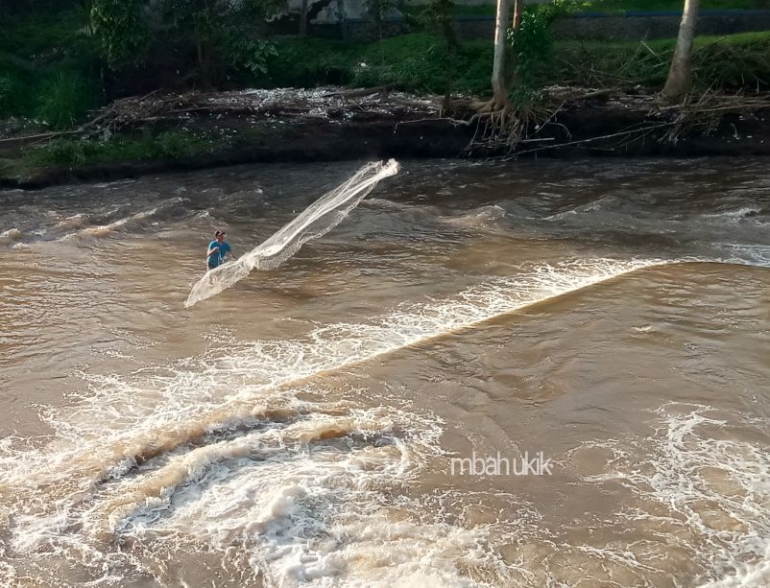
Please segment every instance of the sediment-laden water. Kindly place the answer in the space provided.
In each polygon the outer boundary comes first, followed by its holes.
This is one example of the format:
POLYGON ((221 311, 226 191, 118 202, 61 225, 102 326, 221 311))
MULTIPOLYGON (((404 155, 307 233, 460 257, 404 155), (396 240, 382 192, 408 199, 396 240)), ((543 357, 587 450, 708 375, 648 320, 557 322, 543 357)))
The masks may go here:
POLYGON ((215 229, 225 228, 236 255, 250 251, 361 165, 255 166, 0 195, 0 586, 248 586, 422 587, 770 586, 770 174, 766 160, 612 161, 482 164, 402 162, 401 174, 383 181, 340 225, 276 269, 254 272, 229 289, 186 310, 183 302, 205 270, 205 249, 215 229))

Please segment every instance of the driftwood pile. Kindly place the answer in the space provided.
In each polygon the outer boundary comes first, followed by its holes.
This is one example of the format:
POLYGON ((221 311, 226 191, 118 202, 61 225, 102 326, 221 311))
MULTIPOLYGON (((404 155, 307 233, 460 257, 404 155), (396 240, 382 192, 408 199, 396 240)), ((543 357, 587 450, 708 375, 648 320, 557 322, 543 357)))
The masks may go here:
POLYGON ((198 117, 250 117, 256 119, 324 119, 332 121, 385 119, 400 120, 436 116, 440 111, 442 98, 437 96, 419 96, 393 91, 387 87, 347 90, 337 88, 254 90, 223 92, 192 92, 181 94, 165 94, 157 91, 146 95, 119 99, 95 113, 92 119, 72 131, 43 133, 0 139, 0 145, 32 143, 65 136, 97 137, 159 121, 183 121, 198 117))
POLYGON ((623 149, 629 143, 654 135, 659 142, 675 144, 681 137, 694 130, 705 135, 711 134, 723 122, 725 115, 738 115, 745 120, 770 117, 770 94, 741 95, 710 92, 690 97, 681 105, 662 105, 657 95, 643 92, 633 93, 615 89, 588 89, 581 87, 553 87, 545 88, 536 110, 517 113, 513 108, 507 111, 478 114, 470 119, 476 126, 476 132, 469 148, 501 148, 512 154, 521 155, 542 151, 602 142, 610 151, 623 149), (593 111, 607 118, 612 132, 598 132, 589 137, 573 138, 573 134, 586 135, 581 128, 570 128, 569 121, 575 119, 574 113, 587 113, 593 111), (632 122, 626 126, 620 124, 624 119, 632 122))
POLYGON ((674 143, 682 133, 696 127, 704 129, 715 128, 726 114, 747 114, 770 110, 770 95, 730 95, 706 93, 677 106, 662 106, 655 95, 641 92, 636 94, 613 89, 591 89, 572 87, 551 87, 544 90, 537 110, 527 113, 508 111, 505 117, 496 117, 496 113, 478 114, 469 98, 455 98, 449 103, 446 96, 421 96, 395 91, 389 86, 353 90, 336 88, 252 90, 223 92, 162 93, 158 91, 146 95, 117 100, 94 114, 92 119, 73 131, 43 133, 0 139, 0 147, 13 147, 41 142, 60 137, 98 138, 161 121, 180 125, 193 119, 245 118, 253 122, 276 120, 321 119, 331 122, 386 120, 394 122, 396 127, 413 122, 442 120, 457 125, 473 126, 477 130, 468 149, 481 146, 502 148, 519 153, 615 138, 622 140, 664 130, 666 139, 674 143), (572 131, 564 125, 565 113, 593 109, 611 114, 620 110, 635 114, 639 123, 627 128, 615 128, 611 134, 572 141, 572 131), (560 133, 549 132, 555 126, 563 127, 560 133))

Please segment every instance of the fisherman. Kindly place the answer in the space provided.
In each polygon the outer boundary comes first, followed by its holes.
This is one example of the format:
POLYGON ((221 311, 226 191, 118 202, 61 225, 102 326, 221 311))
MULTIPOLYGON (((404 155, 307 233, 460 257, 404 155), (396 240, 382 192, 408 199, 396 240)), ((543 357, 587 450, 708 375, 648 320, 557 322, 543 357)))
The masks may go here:
POLYGON ((207 252, 207 265, 209 270, 214 269, 224 262, 226 257, 231 251, 231 246, 224 239, 226 235, 225 231, 217 230, 215 234, 215 240, 209 244, 207 252))

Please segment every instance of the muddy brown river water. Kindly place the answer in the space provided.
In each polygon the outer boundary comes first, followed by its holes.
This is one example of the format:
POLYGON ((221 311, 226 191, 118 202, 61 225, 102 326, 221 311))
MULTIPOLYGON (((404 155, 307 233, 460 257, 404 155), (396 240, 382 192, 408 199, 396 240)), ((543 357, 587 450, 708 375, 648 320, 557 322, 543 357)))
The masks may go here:
POLYGON ((204 269, 204 251, 216 228, 225 228, 236 256, 253 248, 357 169, 359 164, 248 166, 119 182, 0 193, 0 587, 70 586, 173 587, 221 586, 409 588, 482 587, 761 587, 770 585, 770 173, 767 160, 702 160, 475 163, 403 162, 401 174, 383 181, 334 231, 309 243, 278 269, 254 272, 235 286, 187 310, 182 304, 204 269))

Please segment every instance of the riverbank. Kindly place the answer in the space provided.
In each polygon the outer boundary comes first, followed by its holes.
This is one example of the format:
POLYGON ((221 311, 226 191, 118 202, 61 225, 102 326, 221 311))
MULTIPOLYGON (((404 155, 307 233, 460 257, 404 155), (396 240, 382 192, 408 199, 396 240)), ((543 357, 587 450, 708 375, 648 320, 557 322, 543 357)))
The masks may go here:
POLYGON ((353 90, 329 87, 312 90, 260 90, 229 92, 152 95, 121 100, 100 111, 93 121, 70 133, 24 134, 0 140, 0 185, 6 188, 32 188, 94 180, 107 181, 172 170, 207 168, 235 164, 275 162, 309 162, 388 158, 442 158, 541 157, 568 158, 597 156, 634 157, 770 156, 770 95, 746 97, 711 95, 683 107, 660 107, 651 96, 604 89, 550 88, 543 108, 519 119, 521 123, 501 127, 495 115, 478 116, 476 106, 469 97, 454 98, 449 104, 442 96, 420 96, 381 88, 353 90))

